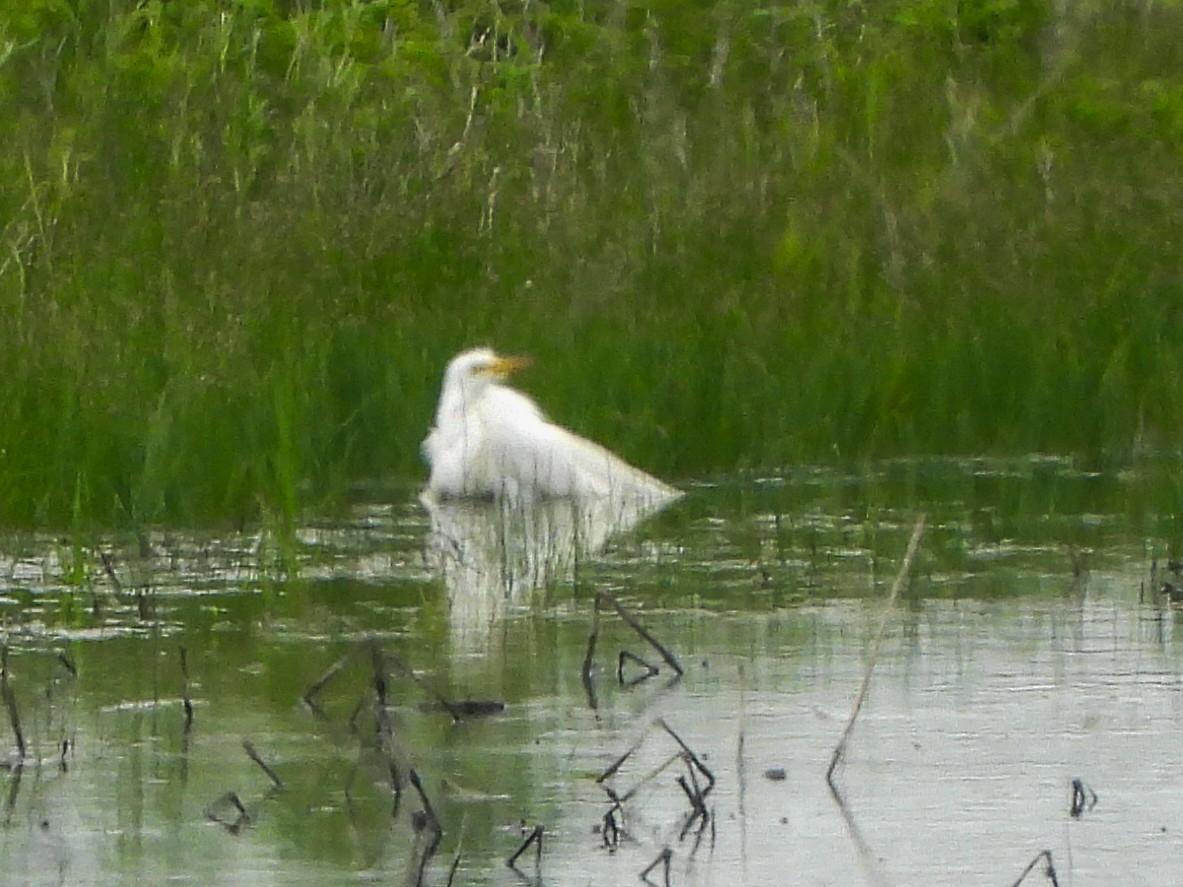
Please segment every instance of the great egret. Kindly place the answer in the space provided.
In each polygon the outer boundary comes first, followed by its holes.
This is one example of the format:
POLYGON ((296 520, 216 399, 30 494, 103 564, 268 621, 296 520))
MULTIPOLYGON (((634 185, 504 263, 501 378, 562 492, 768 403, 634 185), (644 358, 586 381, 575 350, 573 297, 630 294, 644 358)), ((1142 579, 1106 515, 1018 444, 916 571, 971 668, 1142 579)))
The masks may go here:
POLYGON ((518 502, 557 497, 641 500, 656 506, 681 495, 679 491, 630 465, 605 448, 550 422, 530 398, 500 383, 513 371, 530 364, 530 359, 500 355, 487 347, 460 352, 446 367, 434 426, 421 446, 430 468, 427 493, 442 498, 492 498, 518 502))

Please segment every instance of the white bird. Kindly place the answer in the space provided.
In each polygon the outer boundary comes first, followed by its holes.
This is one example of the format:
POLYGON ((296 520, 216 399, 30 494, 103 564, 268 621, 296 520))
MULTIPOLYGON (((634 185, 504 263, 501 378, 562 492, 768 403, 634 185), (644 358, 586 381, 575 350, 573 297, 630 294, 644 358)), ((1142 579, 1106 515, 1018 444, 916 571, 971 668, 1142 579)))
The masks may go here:
POLYGON ((486 347, 461 352, 450 362, 445 372, 435 423, 421 446, 430 468, 427 493, 442 498, 491 498, 519 502, 558 497, 640 500, 656 505, 680 496, 681 492, 625 462, 607 449, 550 422, 531 398, 502 384, 509 373, 532 363, 526 358, 503 356, 486 347))

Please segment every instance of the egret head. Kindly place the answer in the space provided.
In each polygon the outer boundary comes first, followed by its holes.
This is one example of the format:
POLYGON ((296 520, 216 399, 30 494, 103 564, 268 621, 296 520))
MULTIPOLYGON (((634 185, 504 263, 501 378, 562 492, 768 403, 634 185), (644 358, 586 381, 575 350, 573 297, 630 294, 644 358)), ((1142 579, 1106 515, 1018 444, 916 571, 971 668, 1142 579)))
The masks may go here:
POLYGON ((449 364, 445 372, 444 388, 471 390, 482 388, 491 381, 502 381, 513 371, 530 365, 530 358, 498 355, 493 349, 482 347, 465 351, 456 356, 449 364))

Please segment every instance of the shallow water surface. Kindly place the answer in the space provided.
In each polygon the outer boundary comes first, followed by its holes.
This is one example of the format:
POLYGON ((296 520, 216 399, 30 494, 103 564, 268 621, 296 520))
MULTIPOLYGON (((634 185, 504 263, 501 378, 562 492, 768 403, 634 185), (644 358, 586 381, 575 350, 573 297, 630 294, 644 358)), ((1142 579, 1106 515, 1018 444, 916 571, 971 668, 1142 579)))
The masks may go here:
MULTIPOLYGON (((6 768, 0 772, 0 857, 7 884, 638 884, 651 863, 650 881, 679 885, 1013 883, 1041 850, 1049 850, 1060 884, 1164 884, 1183 879, 1183 757, 1177 751, 1183 712, 1183 630, 1162 586, 1178 581, 1167 562, 1175 529, 1137 472, 1083 472, 1068 460, 890 462, 847 473, 821 468, 696 486, 663 513, 587 515, 556 504, 509 517, 483 506, 425 507, 410 489, 373 490, 341 517, 309 523, 281 545, 271 535, 153 534, 140 539, 8 538, 0 568, 10 688, 0 714, 6 768), (918 512, 929 519, 910 584, 889 617, 872 682, 831 793, 824 772, 858 695, 890 588, 918 512), (505 863, 536 825, 543 827, 540 859, 531 845, 511 870, 505 863), (600 593, 608 590, 669 657, 633 629, 600 593), (1072 816, 1073 780, 1079 780, 1086 808, 1072 816)), ((1039 864, 1024 883, 1050 883, 1039 864)))

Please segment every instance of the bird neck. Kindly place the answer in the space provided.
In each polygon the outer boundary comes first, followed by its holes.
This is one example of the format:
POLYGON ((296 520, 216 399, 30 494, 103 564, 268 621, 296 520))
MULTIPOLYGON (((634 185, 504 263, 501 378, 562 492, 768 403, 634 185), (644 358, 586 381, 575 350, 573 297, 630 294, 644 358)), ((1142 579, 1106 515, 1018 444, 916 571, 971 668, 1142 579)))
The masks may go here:
POLYGON ((473 405, 480 399, 486 386, 482 385, 477 386, 461 384, 447 386, 441 397, 436 416, 436 427, 441 428, 464 423, 473 405))

